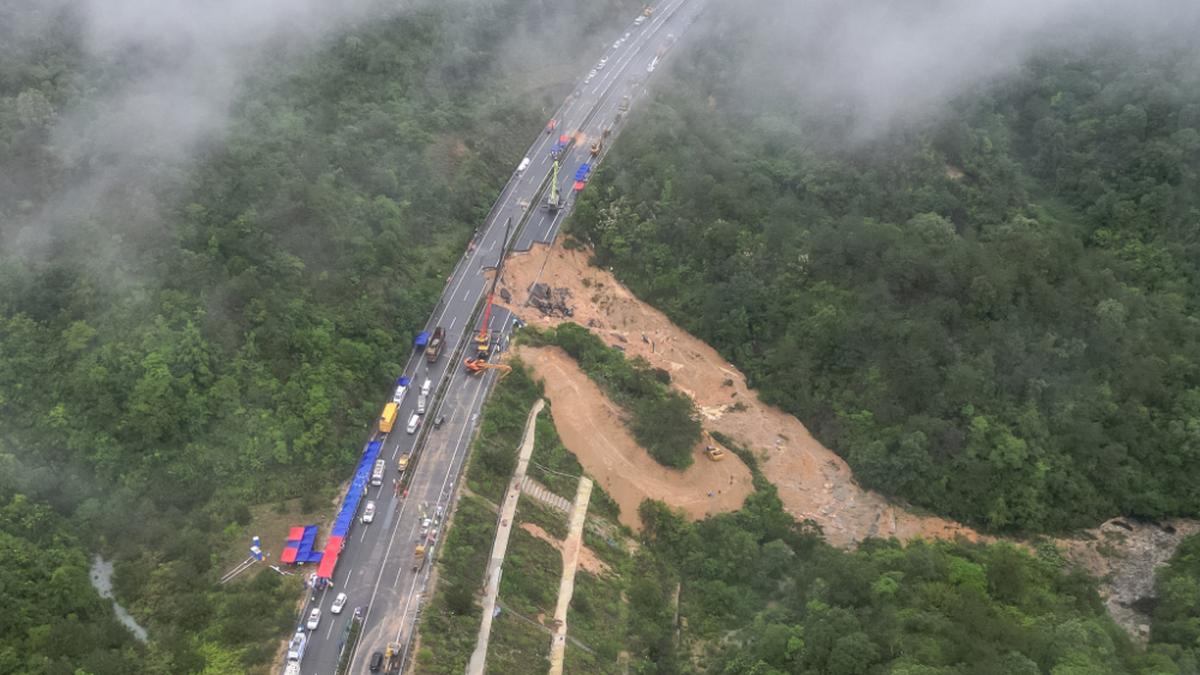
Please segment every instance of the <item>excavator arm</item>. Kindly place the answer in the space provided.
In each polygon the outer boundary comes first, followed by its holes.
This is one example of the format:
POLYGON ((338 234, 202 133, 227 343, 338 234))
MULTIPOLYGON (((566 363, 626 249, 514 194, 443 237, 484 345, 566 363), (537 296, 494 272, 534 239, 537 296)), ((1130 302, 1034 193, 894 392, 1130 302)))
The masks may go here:
POLYGON ((492 364, 483 359, 473 359, 469 358, 463 361, 469 373, 474 374, 478 374, 488 370, 499 370, 501 373, 500 377, 501 379, 513 370, 510 365, 504 364, 492 364))

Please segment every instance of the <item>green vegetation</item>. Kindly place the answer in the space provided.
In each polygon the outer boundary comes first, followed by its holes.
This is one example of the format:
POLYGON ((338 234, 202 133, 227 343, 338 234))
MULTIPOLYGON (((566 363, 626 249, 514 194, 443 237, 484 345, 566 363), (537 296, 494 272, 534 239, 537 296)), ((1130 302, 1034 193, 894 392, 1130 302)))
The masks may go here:
POLYGON ((4 570, 0 586, 4 617, 0 622, 0 673, 72 673, 77 668, 96 675, 119 675, 139 671, 147 653, 118 622, 110 602, 100 598, 89 582, 89 559, 58 517, 49 508, 31 503, 23 496, 0 495, 0 569, 4 570))
MULTIPOLYGON (((625 588, 624 580, 627 571, 598 577, 578 568, 575 578, 575 585, 568 616, 568 635, 586 646, 591 652, 586 651, 572 642, 568 642, 564 662, 564 672, 575 673, 609 673, 620 672, 616 665, 618 656, 624 645, 628 609, 621 596, 625 588)), ((623 556, 626 561, 633 560, 627 556, 623 556)))
POLYGON ((661 464, 680 469, 690 466, 694 458, 693 449, 701 439, 701 429, 693 403, 688 397, 669 387, 669 374, 665 371, 651 368, 642 358, 627 359, 622 351, 605 345, 601 339, 583 327, 568 322, 551 329, 536 332, 528 329, 526 339, 533 344, 551 344, 562 348, 577 361, 583 371, 601 387, 612 400, 625 409, 629 416, 627 423, 636 440, 661 464))
POLYGON ((838 551, 822 543, 817 533, 800 527, 785 514, 769 486, 752 496, 744 510, 691 524, 659 503, 645 502, 640 513, 648 528, 630 593, 630 644, 638 666, 657 673, 690 672, 689 654, 698 660, 697 670, 715 673, 762 673, 809 672, 834 674, 913 673, 946 675, 1034 673, 1195 673, 1194 666, 1172 662, 1172 649, 1154 644, 1149 652, 1140 652, 1107 616, 1090 580, 1079 572, 1064 573, 1054 562, 1036 558, 1009 544, 983 545, 914 542, 905 547, 893 541, 867 541, 855 552, 838 551), (677 583, 681 584, 679 613, 687 628, 675 645, 672 598, 677 583))
POLYGON ((495 503, 499 503, 516 467, 520 447, 526 423, 533 405, 544 394, 541 382, 533 380, 529 370, 517 359, 508 363, 513 369, 493 390, 484 409, 478 434, 473 444, 467 473, 468 485, 471 490, 495 503))
POLYGON ((474 648, 479 624, 480 611, 475 594, 481 587, 495 532, 496 514, 478 497, 462 496, 458 504, 447 532, 445 544, 438 558, 436 590, 424 612, 420 627, 421 645, 416 658, 415 673, 435 675, 456 675, 463 672, 474 648))
POLYGON ((1184 672, 1200 672, 1200 535, 1193 535, 1182 542, 1170 563, 1159 571, 1156 580, 1156 602, 1153 612, 1151 642, 1153 647, 1169 653, 1181 664, 1185 664, 1184 672))
POLYGON ((804 62, 804 46, 767 27, 778 16, 768 1, 717 5, 675 59, 660 96, 640 109, 581 199, 568 231, 595 246, 595 263, 613 269, 633 290, 737 364, 766 399, 797 415, 824 442, 848 460, 861 483, 992 531, 1053 530, 1088 525, 1117 514, 1150 517, 1197 514, 1200 499, 1200 244, 1194 234, 1200 206, 1200 81, 1193 74, 1196 49, 1121 44, 1040 53, 1009 78, 975 86, 933 120, 900 125, 883 137, 856 138, 853 114, 832 113, 787 87, 774 86, 753 74, 779 74, 779 63, 804 62))
MULTIPOLYGON (((242 673, 264 670, 293 617, 297 588, 270 573, 218 588, 213 552, 243 545, 251 506, 309 494, 310 505, 326 504, 334 485, 348 477, 363 438, 457 258, 526 147, 566 92, 553 78, 574 76, 590 55, 573 36, 611 32, 606 25, 637 2, 435 2, 326 40, 311 52, 276 50, 246 73, 226 133, 206 140, 195 159, 144 167, 152 181, 120 180, 84 215, 55 207, 78 196, 71 190, 114 169, 105 143, 61 153, 54 121, 103 106, 105 93, 136 76, 140 58, 170 60, 156 51, 85 60, 86 22, 63 5, 41 32, 21 32, 21 13, 39 4, 19 0, 0 15, 0 261, 0 496, 25 495, 30 503, 50 505, 80 541, 40 554, 40 565, 73 595, 30 612, 5 612, 2 672, 242 673), (117 561, 116 594, 151 634, 146 649, 128 645, 94 594, 76 582, 83 549, 100 549, 117 561), (561 73, 532 69, 544 50, 555 54, 561 73), (8 246, 25 226, 36 228, 35 246, 8 246), (45 635, 73 620, 79 628, 45 635), (521 35, 519 51, 505 39, 521 35)), ((43 538, 20 530, 4 549, 24 557, 43 538)), ((25 592, 5 588, 4 596, 24 603, 25 592)))

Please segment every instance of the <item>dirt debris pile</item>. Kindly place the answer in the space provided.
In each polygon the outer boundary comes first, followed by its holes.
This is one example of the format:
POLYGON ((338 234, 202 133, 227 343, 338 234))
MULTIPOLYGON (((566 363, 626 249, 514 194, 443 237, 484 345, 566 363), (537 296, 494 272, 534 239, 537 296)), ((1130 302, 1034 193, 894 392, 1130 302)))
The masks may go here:
POLYGON ((551 288, 546 284, 534 283, 529 292, 528 304, 540 312, 543 317, 551 317, 572 318, 575 310, 567 303, 571 296, 570 289, 563 287, 551 288))
MULTIPOLYGON (((532 325, 552 326, 567 320, 587 326, 609 344, 670 373, 672 385, 695 400, 706 430, 719 431, 758 455, 764 475, 777 486, 786 509, 797 519, 811 519, 822 526, 830 543, 849 547, 868 537, 980 538, 973 530, 945 519, 915 514, 856 484, 849 468, 841 458, 815 440, 798 419, 760 401, 756 393, 747 386, 743 375, 708 345, 673 324, 665 315, 640 301, 608 272, 589 265, 585 250, 567 250, 558 244, 548 247, 539 244, 527 253, 514 255, 507 261, 503 280, 513 299, 507 308, 532 325), (544 301, 546 289, 566 289, 575 303, 570 317, 540 312, 529 300, 533 288, 544 301)), ((701 502, 685 509, 694 517, 702 517, 708 506, 707 490, 697 490, 677 476, 672 479, 683 494, 699 493, 701 502)), ((575 437, 576 443, 601 444, 613 424, 575 437)), ((577 454, 593 453, 599 457, 610 450, 598 447, 582 451, 563 434, 567 447, 577 454)), ((534 365, 547 382, 547 393, 558 410, 559 406, 550 376, 534 365)), ((621 470, 615 474, 623 482, 635 482, 641 476, 621 470)), ((611 493, 618 488, 603 480, 604 488, 611 493)), ((560 393, 577 399, 583 392, 560 393)))

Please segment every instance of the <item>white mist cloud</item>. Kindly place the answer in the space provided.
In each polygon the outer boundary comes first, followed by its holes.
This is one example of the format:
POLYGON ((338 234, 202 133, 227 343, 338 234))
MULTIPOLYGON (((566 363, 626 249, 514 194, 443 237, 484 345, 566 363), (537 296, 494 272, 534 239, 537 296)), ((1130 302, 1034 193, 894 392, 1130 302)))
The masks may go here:
MULTIPOLYGON (((1151 42, 1200 39, 1200 1, 1191 0, 781 0, 766 3, 772 34, 763 44, 786 45, 785 52, 762 55, 775 61, 775 80, 823 102, 847 105, 855 112, 860 137, 874 135, 899 119, 920 115, 973 85, 1011 73, 1040 49, 1077 46, 1097 39, 1130 39, 1151 42)), ((763 59, 756 59, 756 70, 764 71, 763 59)), ((753 79, 761 85, 763 72, 753 79)))

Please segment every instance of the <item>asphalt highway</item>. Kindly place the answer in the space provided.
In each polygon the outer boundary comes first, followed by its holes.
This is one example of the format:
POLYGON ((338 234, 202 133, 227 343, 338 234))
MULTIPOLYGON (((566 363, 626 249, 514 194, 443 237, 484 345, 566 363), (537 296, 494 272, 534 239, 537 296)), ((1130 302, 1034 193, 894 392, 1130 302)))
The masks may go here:
MULTIPOLYGON (((515 230, 528 212, 528 219, 511 244, 515 250, 528 250, 535 242, 551 242, 574 203, 573 176, 581 163, 597 161, 590 157, 590 143, 611 127, 605 151, 621 130, 616 118, 622 98, 629 95, 632 107, 644 93, 651 66, 701 12, 702 0, 664 0, 641 26, 628 25, 628 37, 617 46, 607 45, 601 55, 608 63, 586 82, 582 81, 553 117, 559 122, 553 134, 541 133, 527 152, 530 163, 524 171, 514 173, 450 278, 426 329, 442 326, 446 331, 446 343, 437 362, 428 365, 422 353, 413 352, 403 373, 413 380, 380 456, 388 462, 388 475, 381 486, 370 488, 367 499, 375 501, 378 510, 372 524, 355 521, 333 577, 333 587, 321 591, 305 606, 304 617, 312 607, 321 607, 322 617, 317 629, 310 632, 300 671, 305 675, 330 675, 335 671, 353 609, 361 608, 365 619, 349 673, 366 673, 371 654, 396 641, 409 649, 430 569, 441 542, 439 513, 449 513, 459 477, 494 371, 474 376, 466 374, 458 347, 469 349, 479 319, 471 319, 488 289, 487 270, 494 268, 505 245, 506 222, 515 230), (542 187, 551 171, 550 148, 562 134, 577 134, 573 148, 562 158, 559 181, 566 206, 557 212, 543 209, 542 187), (432 403, 415 435, 406 433, 407 422, 415 412, 418 390, 426 378, 442 396, 432 403), (395 461, 403 454, 412 454, 406 496, 395 494, 392 479, 399 477, 395 461), (330 614, 330 605, 338 592, 348 593, 346 608, 341 615, 330 614), (426 558, 418 565, 413 552, 419 540, 433 540, 426 558), (429 534, 422 536, 423 519, 433 520, 429 534), (447 420, 439 430, 432 427, 439 415, 447 420)), ((490 325, 500 347, 506 347, 513 321, 503 308, 493 309, 490 325)), ((501 349, 495 349, 491 361, 499 360, 501 349)))

